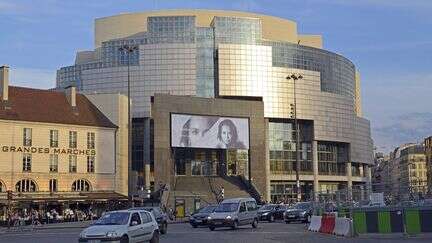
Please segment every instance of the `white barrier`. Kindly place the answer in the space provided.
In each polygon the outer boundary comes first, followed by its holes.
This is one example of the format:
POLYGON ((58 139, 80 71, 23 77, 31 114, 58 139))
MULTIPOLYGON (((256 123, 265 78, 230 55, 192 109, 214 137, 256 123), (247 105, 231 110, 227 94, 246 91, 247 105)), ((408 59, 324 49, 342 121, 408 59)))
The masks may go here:
POLYGON ((308 228, 309 231, 318 232, 321 226, 321 224, 322 216, 313 216, 312 215, 310 224, 308 228))
POLYGON ((336 218, 335 223, 335 227, 333 232, 335 235, 342 236, 352 236, 353 234, 353 223, 351 219, 345 218, 336 218))

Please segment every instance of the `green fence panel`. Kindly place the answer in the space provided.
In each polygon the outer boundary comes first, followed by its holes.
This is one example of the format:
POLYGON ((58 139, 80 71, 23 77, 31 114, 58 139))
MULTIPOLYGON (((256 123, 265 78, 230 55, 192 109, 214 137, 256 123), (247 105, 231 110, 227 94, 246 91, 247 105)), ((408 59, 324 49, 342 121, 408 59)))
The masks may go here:
POLYGON ((341 207, 338 211, 338 217, 346 217, 346 209, 342 208, 341 207))
POLYGON ((405 211, 405 222, 406 232, 409 234, 417 234, 421 232, 420 219, 419 215, 419 211, 416 209, 409 209, 405 211))
POLYGON ((354 212, 353 214, 353 218, 354 230, 356 234, 366 233, 367 231, 366 220, 366 216, 364 212, 354 212))
POLYGON ((378 212, 378 225, 379 233, 392 233, 391 226, 390 212, 383 211, 379 211, 381 212, 378 212))

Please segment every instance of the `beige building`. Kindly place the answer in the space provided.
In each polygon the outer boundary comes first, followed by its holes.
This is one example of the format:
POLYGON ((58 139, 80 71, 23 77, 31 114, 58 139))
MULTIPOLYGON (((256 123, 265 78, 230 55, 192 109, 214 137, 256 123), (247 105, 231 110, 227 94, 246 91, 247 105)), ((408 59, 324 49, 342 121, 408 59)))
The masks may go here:
POLYGON ((8 67, 2 66, 0 70, 1 97, 0 104, 0 204, 6 203, 6 191, 13 191, 12 202, 25 202, 31 204, 48 201, 54 201, 90 203, 115 199, 127 199, 128 193, 128 173, 129 167, 127 153, 127 98, 121 95, 90 95, 86 96, 77 93, 74 87, 70 87, 63 92, 8 86, 8 67))
POLYGON ((424 146, 416 144, 401 150, 400 156, 399 169, 400 176, 399 179, 399 194, 401 198, 405 198, 410 195, 415 198, 419 193, 425 194, 427 191, 427 176, 426 157, 424 153, 424 146))
POLYGON ((425 151, 426 161, 427 174, 427 178, 428 192, 431 193, 432 193, 432 136, 429 137, 424 140, 425 151))

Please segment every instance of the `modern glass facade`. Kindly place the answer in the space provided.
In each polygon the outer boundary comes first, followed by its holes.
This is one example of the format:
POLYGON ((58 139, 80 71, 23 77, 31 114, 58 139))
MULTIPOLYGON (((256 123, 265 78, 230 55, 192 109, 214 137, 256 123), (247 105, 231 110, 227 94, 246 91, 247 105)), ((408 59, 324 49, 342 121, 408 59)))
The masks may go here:
MULTIPOLYGON (((329 183, 347 182, 347 177, 360 175, 358 167, 373 163, 369 121, 357 115, 359 96, 359 82, 354 64, 345 57, 322 49, 319 43, 311 43, 312 37, 297 34, 294 22, 273 17, 239 12, 192 10, 129 14, 97 19, 96 24, 96 46, 90 58, 83 58, 78 53, 75 65, 58 69, 57 88, 63 88, 74 84, 84 93, 127 93, 127 65, 130 64, 131 95, 134 121, 147 121, 134 126, 134 169, 142 170, 142 163, 152 163, 150 135, 151 97, 156 93, 205 97, 263 97, 265 117, 269 120, 267 143, 270 180, 274 180, 273 192, 279 191, 279 185, 290 185, 296 166, 295 148, 296 138, 293 123, 293 109, 295 105, 300 125, 300 163, 305 187, 313 182, 313 176, 324 176, 329 183), (303 78, 295 83, 285 78, 292 73, 302 74, 303 78), (125 45, 137 47, 129 56, 118 48, 125 45), (314 150, 317 154, 318 172, 314 173, 314 150), (352 173, 347 173, 347 163, 353 163, 352 173), (294 105, 294 90, 297 98, 294 105)), ((214 173, 218 166, 208 165, 209 158, 224 158, 218 160, 227 162, 226 157, 215 152, 215 156, 194 154, 191 158, 197 158, 194 173, 214 173)), ((182 168, 180 162, 177 173, 186 173, 187 168, 182 168)))

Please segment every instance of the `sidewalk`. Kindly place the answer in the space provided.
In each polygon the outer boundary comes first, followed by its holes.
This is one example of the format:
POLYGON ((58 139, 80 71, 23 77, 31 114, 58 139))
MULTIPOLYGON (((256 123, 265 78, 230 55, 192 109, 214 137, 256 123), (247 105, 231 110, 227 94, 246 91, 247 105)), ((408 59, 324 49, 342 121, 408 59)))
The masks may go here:
POLYGON ((189 221, 189 217, 185 217, 183 218, 178 218, 174 220, 172 220, 168 219, 168 224, 175 224, 184 223, 188 223, 189 221))
POLYGON ((35 226, 29 225, 18 227, 12 227, 8 229, 7 227, 0 227, 0 234, 4 233, 15 232, 24 232, 36 230, 46 230, 55 229, 76 228, 85 228, 89 226, 93 221, 80 221, 76 222, 56 223, 51 224, 33 225, 35 226))
POLYGON ((356 238, 363 239, 378 239, 376 240, 385 239, 431 239, 432 241, 432 233, 423 233, 414 235, 410 235, 402 233, 390 233, 386 234, 372 233, 369 233, 365 234, 361 234, 356 237, 356 238))
MULTIPOLYGON (((35 230, 45 230, 56 229, 77 228, 85 228, 89 226, 90 224, 94 222, 95 221, 80 221, 76 222, 57 223, 49 224, 45 224, 34 226, 29 225, 18 227, 12 227, 8 229, 7 227, 0 227, 0 234, 6 233, 17 232, 27 232, 35 230)), ((186 217, 185 218, 181 218, 174 220, 169 220, 168 223, 171 224, 188 223, 190 218, 186 217)))

